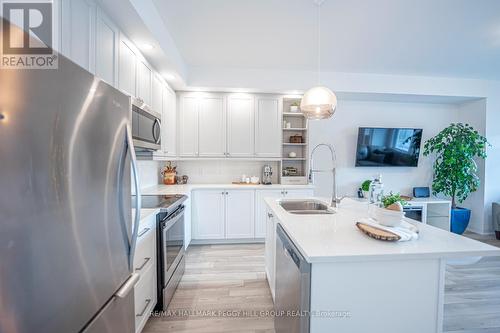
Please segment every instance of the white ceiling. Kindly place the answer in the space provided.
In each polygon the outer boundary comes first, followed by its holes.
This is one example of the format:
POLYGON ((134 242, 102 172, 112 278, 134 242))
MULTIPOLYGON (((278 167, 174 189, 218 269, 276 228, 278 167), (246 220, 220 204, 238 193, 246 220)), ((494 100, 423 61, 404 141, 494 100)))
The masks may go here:
MULTIPOLYGON (((322 7, 322 67, 324 71, 478 78, 500 80, 500 0, 326 0, 322 7)), ((153 0, 184 60, 188 66, 298 70, 315 70, 317 65, 316 8, 312 0, 153 0)))

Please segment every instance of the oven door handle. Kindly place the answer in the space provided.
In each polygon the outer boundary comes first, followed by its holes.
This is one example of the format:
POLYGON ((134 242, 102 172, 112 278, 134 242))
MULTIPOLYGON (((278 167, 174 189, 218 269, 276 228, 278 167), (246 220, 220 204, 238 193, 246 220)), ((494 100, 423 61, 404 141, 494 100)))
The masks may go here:
POLYGON ((182 217, 185 210, 185 206, 181 206, 177 211, 172 214, 172 215, 165 219, 164 223, 163 221, 162 229, 166 229, 167 230, 169 229, 182 217))

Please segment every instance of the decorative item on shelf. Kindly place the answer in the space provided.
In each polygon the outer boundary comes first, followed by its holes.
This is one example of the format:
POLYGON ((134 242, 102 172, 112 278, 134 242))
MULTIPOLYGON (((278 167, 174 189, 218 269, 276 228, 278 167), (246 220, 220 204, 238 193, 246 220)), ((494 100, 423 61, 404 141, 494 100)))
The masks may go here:
POLYGON ((298 173, 298 169, 295 167, 286 167, 284 168, 283 169, 283 176, 296 176, 298 173))
POLYGON ((291 129, 292 127, 290 122, 286 122, 285 127, 287 129, 291 129))
POLYGON ((297 156, 296 152, 292 151, 293 152, 289 152, 288 157, 291 158, 296 158, 297 156))
POLYGON ((255 176, 252 176, 250 179, 250 183, 255 184, 259 184, 260 182, 260 181, 259 177, 255 176))
POLYGON ((462 203, 471 193, 476 191, 480 185, 480 179, 477 174, 478 169, 475 158, 485 159, 487 156, 486 149, 489 144, 486 138, 471 126, 467 124, 457 123, 453 123, 435 136, 427 141, 424 146, 424 156, 435 154, 434 171, 434 177, 432 185, 432 191, 434 195, 441 193, 452 198, 451 225, 451 231, 458 234, 462 234, 466 229, 469 223, 471 214, 471 210, 457 206, 457 202, 462 203))
POLYGON ((176 182, 178 185, 182 185, 187 184, 188 178, 187 174, 182 176, 177 176, 175 177, 176 181, 176 182))
POLYGON ((296 101, 294 102, 290 105, 290 112, 297 113, 295 112, 299 112, 300 102, 296 101))
POLYGON ((290 143, 303 143, 303 136, 301 135, 294 135, 290 136, 290 140, 289 138, 290 143))
POLYGON ((371 182, 371 180, 366 180, 362 183, 361 187, 363 198, 367 199, 369 198, 369 194, 371 182))
POLYGON ((163 183, 166 185, 175 185, 176 183, 176 166, 172 166, 172 163, 169 161, 166 166, 162 168, 160 174, 162 175, 163 179, 163 183))

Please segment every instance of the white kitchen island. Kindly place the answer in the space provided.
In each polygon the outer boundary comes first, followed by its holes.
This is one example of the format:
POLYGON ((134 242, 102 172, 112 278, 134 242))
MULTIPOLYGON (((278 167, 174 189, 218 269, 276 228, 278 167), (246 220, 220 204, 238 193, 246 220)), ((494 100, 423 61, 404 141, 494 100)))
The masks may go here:
POLYGON ((446 259, 453 258, 487 256, 500 256, 500 249, 424 224, 418 224, 420 231, 418 240, 406 242, 385 242, 370 238, 359 231, 355 224, 361 217, 367 217, 368 204, 345 198, 334 215, 296 215, 286 212, 279 204, 279 200, 268 198, 266 202, 268 209, 268 234, 266 240, 266 271, 273 297, 275 293, 276 260, 276 226, 280 224, 289 238, 307 262, 311 264, 310 287, 310 333, 343 332, 425 333, 442 332, 443 322, 443 306, 446 259))

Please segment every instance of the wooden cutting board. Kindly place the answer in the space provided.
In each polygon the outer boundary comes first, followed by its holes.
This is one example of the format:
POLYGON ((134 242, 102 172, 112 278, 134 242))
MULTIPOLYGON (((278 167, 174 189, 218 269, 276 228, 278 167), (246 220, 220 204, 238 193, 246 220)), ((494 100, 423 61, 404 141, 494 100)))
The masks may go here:
POLYGON ((386 241, 398 241, 402 238, 400 236, 394 233, 373 227, 357 221, 356 225, 358 228, 360 230, 367 235, 375 239, 386 241))

